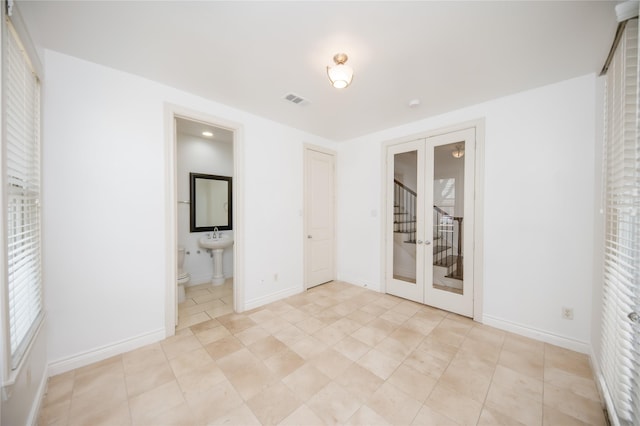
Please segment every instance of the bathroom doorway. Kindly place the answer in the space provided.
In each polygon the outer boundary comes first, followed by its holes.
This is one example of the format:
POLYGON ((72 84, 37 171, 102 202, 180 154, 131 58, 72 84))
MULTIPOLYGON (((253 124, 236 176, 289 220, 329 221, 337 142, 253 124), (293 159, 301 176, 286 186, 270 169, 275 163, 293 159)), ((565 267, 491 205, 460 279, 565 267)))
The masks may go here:
POLYGON ((167 142, 168 183, 168 197, 172 206, 168 208, 167 273, 166 334, 169 336, 182 329, 242 310, 242 279, 237 275, 241 242, 241 219, 238 193, 242 186, 237 177, 239 166, 238 149, 240 126, 200 114, 169 106, 167 110, 167 133, 173 137, 167 142))

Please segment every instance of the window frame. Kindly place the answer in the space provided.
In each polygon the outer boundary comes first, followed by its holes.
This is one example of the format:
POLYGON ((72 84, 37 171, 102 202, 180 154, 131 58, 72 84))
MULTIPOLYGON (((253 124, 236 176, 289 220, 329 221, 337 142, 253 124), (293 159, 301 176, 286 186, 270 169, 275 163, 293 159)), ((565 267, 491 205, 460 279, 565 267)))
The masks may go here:
POLYGON ((603 155, 604 234, 603 245, 603 272, 601 342, 601 362, 603 394, 608 403, 611 423, 621 425, 632 424, 640 419, 640 411, 637 406, 639 396, 633 385, 640 376, 640 371, 632 366, 632 358, 640 356, 640 347, 638 325, 631 322, 627 316, 634 308, 634 302, 639 298, 640 246, 640 221, 638 217, 640 202, 638 187, 640 180, 640 167, 638 163, 640 144, 638 140, 639 106, 638 17, 625 21, 617 47, 613 52, 607 73, 605 100, 605 141, 603 155))
POLYGON ((0 10, 0 48, 2 52, 2 62, 0 68, 0 125, 3 143, 0 152, 0 162, 2 190, 1 191, 2 209, 0 209, 0 239, 3 245, 0 258, 0 338, 2 343, 0 353, 0 371, 3 389, 14 385, 31 352, 31 348, 38 338, 43 329, 46 318, 44 286, 42 274, 43 268, 43 226, 41 213, 43 192, 42 187, 42 157, 43 79, 44 73, 36 51, 18 9, 14 5, 10 8, 8 2, 3 1, 0 10), (31 324, 25 340, 19 347, 20 356, 16 363, 12 358, 10 323, 9 317, 8 272, 7 246, 8 242, 7 222, 8 218, 7 162, 6 155, 7 119, 6 121, 8 88, 7 57, 7 45, 11 30, 13 31, 18 41, 22 53, 29 63, 31 70, 38 80, 37 89, 39 95, 37 113, 38 121, 35 129, 38 135, 38 177, 39 181, 38 200, 40 214, 38 234, 39 254, 39 287, 41 308, 39 314, 31 324))

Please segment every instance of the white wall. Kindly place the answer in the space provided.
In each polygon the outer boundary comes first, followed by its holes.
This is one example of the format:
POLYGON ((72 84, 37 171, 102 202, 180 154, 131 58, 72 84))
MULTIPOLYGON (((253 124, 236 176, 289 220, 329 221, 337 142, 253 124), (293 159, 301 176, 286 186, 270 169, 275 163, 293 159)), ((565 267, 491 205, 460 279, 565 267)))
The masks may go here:
POLYGON ((44 117, 44 191, 45 253, 44 274, 48 285, 46 303, 49 313, 49 357, 54 372, 64 371, 116 350, 123 350, 164 336, 166 242, 168 237, 165 227, 165 195, 164 108, 166 102, 243 125, 244 134, 245 236, 245 305, 256 305, 279 295, 300 291, 303 283, 302 256, 302 147, 305 142, 332 147, 328 141, 139 77, 46 50, 47 77, 45 82, 44 117), (271 279, 276 271, 278 282, 271 279))
POLYGON ((415 150, 410 152, 402 153, 394 155, 394 178, 414 192, 417 192, 417 154, 415 150))
POLYGON ((407 137, 470 120, 486 118, 484 217, 484 322, 585 351, 590 340, 592 294, 594 170, 595 75, 589 75, 517 94, 352 140, 341 145, 338 157, 338 278, 378 289, 383 289, 382 269, 370 266, 384 264, 380 246, 383 240, 380 214, 382 187, 381 145, 384 141, 407 137), (574 321, 560 319, 562 306, 574 308, 574 321))
MULTIPOLYGON (((453 157, 451 154, 454 149, 450 146, 454 144, 436 147, 434 154, 435 158, 434 171, 434 179, 446 179, 455 178, 455 192, 454 209, 449 213, 455 216, 464 216, 464 167, 466 160, 465 156, 458 159, 453 157)), ((442 190, 445 188, 439 187, 434 193, 434 204, 441 207, 444 205, 442 190)), ((454 239, 457 247, 457 231, 454 239)))
MULTIPOLYGON (((177 174, 176 180, 178 201, 190 200, 190 188, 189 173, 200 173, 224 176, 233 176, 233 143, 205 139, 178 133, 176 150, 177 174)), ((199 247, 198 239, 208 233, 204 232, 190 232, 190 204, 179 203, 177 207, 178 219, 178 244, 184 247, 187 254, 185 256, 184 270, 191 274, 191 281, 186 285, 195 285, 210 282, 213 276, 213 261, 210 254, 206 250, 199 247)), ((223 251, 223 275, 228 278, 233 276, 233 250, 228 249, 223 251)), ((233 230, 219 232, 221 233, 233 235, 233 230)))
POLYGON ((381 196, 383 189, 380 143, 389 137, 380 138, 374 135, 370 138, 363 138, 341 143, 337 157, 337 191, 336 195, 337 215, 336 226, 337 244, 337 279, 380 291, 382 282, 381 269, 374 266, 384 264, 381 254, 383 236, 381 232, 381 196))

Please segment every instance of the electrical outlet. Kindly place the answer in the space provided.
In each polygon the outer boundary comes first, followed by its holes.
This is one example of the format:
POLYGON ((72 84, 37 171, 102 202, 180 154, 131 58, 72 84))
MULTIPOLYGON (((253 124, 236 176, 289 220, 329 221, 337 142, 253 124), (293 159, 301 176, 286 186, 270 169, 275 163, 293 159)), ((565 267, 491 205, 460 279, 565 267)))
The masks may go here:
POLYGON ((566 307, 562 307, 562 311, 561 314, 563 319, 573 320, 574 317, 573 308, 566 307))

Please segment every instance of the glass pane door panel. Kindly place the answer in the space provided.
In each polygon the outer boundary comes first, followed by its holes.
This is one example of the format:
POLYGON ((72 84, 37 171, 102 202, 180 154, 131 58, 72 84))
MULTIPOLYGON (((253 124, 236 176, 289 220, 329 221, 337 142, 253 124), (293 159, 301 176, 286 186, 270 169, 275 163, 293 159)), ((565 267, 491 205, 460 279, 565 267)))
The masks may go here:
POLYGON ((415 284, 417 267, 416 254, 416 220, 417 210, 418 154, 417 150, 394 154, 393 214, 393 278, 399 280, 415 284))
POLYGON ((432 284, 433 288, 457 294, 463 294, 463 280, 464 276, 463 265, 464 250, 463 241, 464 197, 465 141, 443 145, 434 147, 433 204, 432 208, 433 278, 432 284))

